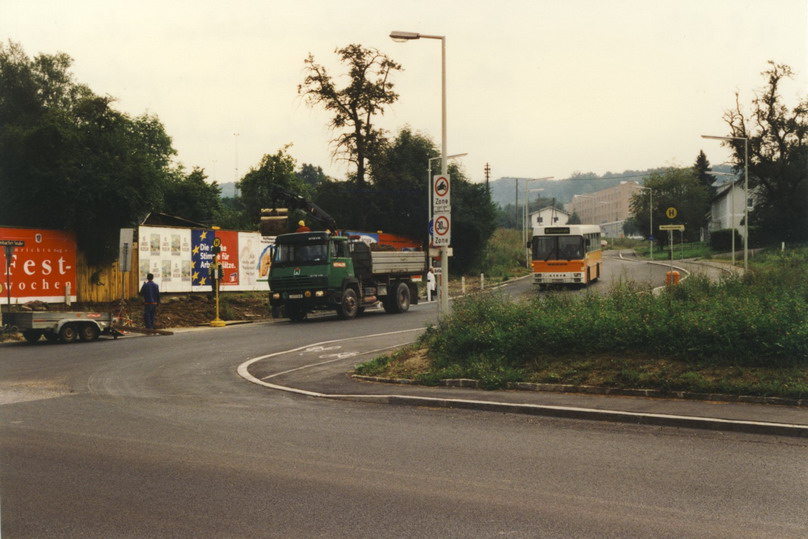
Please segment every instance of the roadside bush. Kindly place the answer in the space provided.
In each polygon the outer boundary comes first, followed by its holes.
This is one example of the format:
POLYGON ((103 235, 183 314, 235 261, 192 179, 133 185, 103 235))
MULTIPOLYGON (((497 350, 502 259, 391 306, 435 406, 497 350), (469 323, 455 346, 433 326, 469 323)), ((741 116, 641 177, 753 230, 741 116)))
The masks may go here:
POLYGON ((429 347, 434 369, 458 370, 494 380, 512 377, 522 369, 538 366, 553 358, 609 354, 618 356, 628 354, 650 358, 679 360, 692 364, 724 364, 753 366, 796 365, 808 363, 808 257, 802 253, 770 257, 760 270, 750 271, 744 278, 731 277, 714 284, 705 277, 694 276, 655 297, 642 287, 629 283, 618 284, 607 295, 556 293, 544 294, 528 301, 519 301, 494 293, 471 296, 456 302, 451 315, 422 337, 422 345, 429 347))

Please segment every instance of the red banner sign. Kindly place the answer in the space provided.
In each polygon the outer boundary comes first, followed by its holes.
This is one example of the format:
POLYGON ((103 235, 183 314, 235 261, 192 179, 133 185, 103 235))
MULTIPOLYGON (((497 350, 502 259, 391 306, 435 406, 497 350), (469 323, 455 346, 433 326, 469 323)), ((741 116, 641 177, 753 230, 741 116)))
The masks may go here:
POLYGON ((0 240, 13 240, 17 242, 24 242, 24 246, 14 246, 8 266, 4 247, 0 249, 0 286, 2 286, 2 299, 7 297, 7 282, 12 300, 23 302, 36 300, 48 302, 60 302, 65 300, 66 289, 69 283, 71 300, 76 301, 76 242, 72 233, 62 231, 38 229, 0 228, 0 240))

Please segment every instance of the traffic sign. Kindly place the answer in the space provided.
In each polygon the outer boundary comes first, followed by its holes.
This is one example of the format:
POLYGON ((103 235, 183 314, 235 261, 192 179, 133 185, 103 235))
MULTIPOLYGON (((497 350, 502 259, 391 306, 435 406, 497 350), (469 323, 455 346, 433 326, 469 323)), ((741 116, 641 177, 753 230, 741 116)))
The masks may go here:
POLYGON ((438 246, 446 246, 450 245, 451 239, 451 215, 447 212, 442 212, 440 213, 436 213, 434 217, 434 226, 433 245, 438 246))
POLYGON ((674 207, 668 207, 666 211, 666 215, 669 219, 673 219, 677 216, 678 212, 676 208, 674 207))
POLYGON ((450 179, 449 175, 435 175, 433 178, 433 211, 434 213, 451 211, 450 197, 450 179))
POLYGON ((0 246, 6 246, 21 247, 25 246, 25 241, 23 240, 8 240, 0 239, 0 246))
POLYGON ((684 231, 685 227, 685 225, 677 224, 679 225, 660 225, 659 228, 661 230, 670 230, 668 231, 675 230, 684 231))

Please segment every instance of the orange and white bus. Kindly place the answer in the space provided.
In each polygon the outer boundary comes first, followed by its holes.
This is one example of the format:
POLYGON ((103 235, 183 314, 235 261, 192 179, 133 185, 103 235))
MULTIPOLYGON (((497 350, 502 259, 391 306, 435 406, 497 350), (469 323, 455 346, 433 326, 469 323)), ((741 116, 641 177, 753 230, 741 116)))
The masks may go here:
POLYGON ((541 288, 556 284, 586 285, 600 278, 602 261, 601 228, 597 225, 566 225, 564 226, 542 226, 534 228, 530 247, 532 255, 533 283, 541 288))

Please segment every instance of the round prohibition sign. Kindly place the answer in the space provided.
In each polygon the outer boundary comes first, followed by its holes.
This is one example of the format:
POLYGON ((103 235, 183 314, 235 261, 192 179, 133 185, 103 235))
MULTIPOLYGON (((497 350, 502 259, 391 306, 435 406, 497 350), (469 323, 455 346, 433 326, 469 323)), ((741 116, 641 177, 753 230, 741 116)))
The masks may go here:
POLYGON ((450 219, 446 216, 442 215, 435 218, 434 228, 435 234, 440 237, 445 237, 449 233, 450 227, 450 219))
POLYGON ((449 194, 450 184, 449 180, 444 176, 440 176, 435 180, 434 185, 434 190, 435 194, 439 197, 445 197, 449 194))

